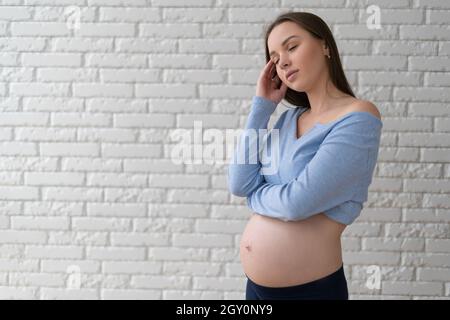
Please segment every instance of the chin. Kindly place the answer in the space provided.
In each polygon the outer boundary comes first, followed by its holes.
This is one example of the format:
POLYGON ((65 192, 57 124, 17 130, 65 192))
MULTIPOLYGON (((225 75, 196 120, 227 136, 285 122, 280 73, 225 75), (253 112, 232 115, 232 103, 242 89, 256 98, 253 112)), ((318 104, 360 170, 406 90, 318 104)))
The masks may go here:
POLYGON ((299 84, 296 82, 292 83, 289 83, 288 87, 293 90, 296 91, 300 92, 304 92, 305 87, 303 85, 299 84))
POLYGON ((292 89, 293 90, 300 92, 305 92, 311 87, 312 83, 311 81, 305 81, 305 79, 295 79, 295 81, 290 83, 288 81, 288 87, 292 89))

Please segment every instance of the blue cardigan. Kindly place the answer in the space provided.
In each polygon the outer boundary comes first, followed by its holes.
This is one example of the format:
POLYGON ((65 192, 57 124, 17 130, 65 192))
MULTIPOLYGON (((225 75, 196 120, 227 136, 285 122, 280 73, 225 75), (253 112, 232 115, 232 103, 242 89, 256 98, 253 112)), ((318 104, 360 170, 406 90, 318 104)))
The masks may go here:
POLYGON ((368 190, 377 160, 382 126, 381 120, 369 112, 361 111, 350 112, 335 120, 324 124, 318 122, 297 140, 297 119, 308 108, 302 107, 288 109, 282 113, 270 131, 267 127, 270 117, 278 105, 274 102, 261 96, 253 96, 250 112, 244 129, 228 166, 228 187, 231 193, 240 197, 246 197, 248 207, 258 214, 287 221, 303 220, 313 215, 323 212, 330 218, 348 226, 358 217, 368 196, 368 190))

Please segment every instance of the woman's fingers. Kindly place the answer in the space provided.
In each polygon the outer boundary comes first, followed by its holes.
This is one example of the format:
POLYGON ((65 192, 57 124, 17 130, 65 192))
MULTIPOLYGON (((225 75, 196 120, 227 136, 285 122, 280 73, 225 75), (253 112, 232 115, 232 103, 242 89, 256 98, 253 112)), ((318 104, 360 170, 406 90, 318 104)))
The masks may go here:
POLYGON ((270 58, 269 60, 265 66, 263 70, 263 76, 268 79, 271 79, 271 75, 273 68, 273 62, 270 58))
POLYGON ((258 94, 263 94, 260 92, 264 92, 264 95, 272 96, 273 95, 281 95, 283 98, 287 89, 287 85, 283 83, 283 82, 277 75, 275 70, 276 66, 272 59, 270 59, 266 64, 262 70, 260 78, 258 82, 258 86, 257 91, 258 94))

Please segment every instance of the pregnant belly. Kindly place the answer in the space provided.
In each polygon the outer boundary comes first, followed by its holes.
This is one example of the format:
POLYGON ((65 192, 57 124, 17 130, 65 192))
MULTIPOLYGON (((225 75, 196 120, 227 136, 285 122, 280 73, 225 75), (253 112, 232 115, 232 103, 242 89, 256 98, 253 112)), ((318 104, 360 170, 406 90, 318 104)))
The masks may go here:
POLYGON ((252 215, 243 232, 240 243, 240 259, 245 273, 252 281, 263 286, 274 287, 293 286, 316 280, 326 276, 339 269, 342 264, 342 257, 340 237, 346 226, 328 218, 325 214, 321 213, 304 220, 287 222, 257 214, 252 215))

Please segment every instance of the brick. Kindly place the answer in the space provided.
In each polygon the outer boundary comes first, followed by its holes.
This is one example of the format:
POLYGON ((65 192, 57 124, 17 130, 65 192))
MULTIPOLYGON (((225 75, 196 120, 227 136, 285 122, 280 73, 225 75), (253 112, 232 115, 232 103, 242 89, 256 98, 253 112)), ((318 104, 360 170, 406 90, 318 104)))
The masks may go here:
POLYGON ((426 239, 426 252, 444 252, 442 253, 449 252, 450 254, 450 240, 446 239, 426 239))
POLYGON ((69 53, 23 53, 22 56, 22 65, 27 66, 33 67, 62 66, 66 67, 67 66, 77 67, 81 66, 81 55, 77 54, 69 53))
POLYGON ((103 289, 101 292, 102 299, 111 300, 161 300, 161 290, 146 290, 132 289, 134 290, 126 289, 103 289))
POLYGON ((69 89, 69 84, 45 83, 19 83, 13 82, 15 83, 10 83, 10 90, 12 95, 23 96, 67 96, 69 89))
POLYGON ((83 38, 70 38, 58 37, 54 37, 48 41, 50 41, 50 45, 53 50, 60 52, 105 52, 112 51, 113 45, 113 39, 83 38))
POLYGON ((42 198, 45 200, 58 200, 65 201, 63 200, 76 201, 100 201, 102 192, 102 190, 93 188, 85 188, 77 187, 79 188, 69 187, 46 187, 42 189, 42 198))
POLYGON ((38 289, 36 288, 29 287, 15 288, 7 286, 0 286, 0 299, 16 300, 17 299, 33 300, 37 298, 37 293, 38 289))
POLYGON ((132 114, 126 114, 124 115, 117 115, 114 119, 115 126, 120 127, 135 128, 139 128, 152 127, 150 128, 159 127, 171 127, 175 126, 175 119, 173 115, 159 114, 146 115, 132 114))
POLYGON ((37 68, 37 79, 41 82, 67 82, 76 81, 95 82, 98 77, 98 73, 96 69, 84 68, 37 68))
POLYGON ((139 7, 146 6, 147 4, 146 0, 88 0, 88 4, 90 5, 99 6, 122 6, 120 7, 127 6, 135 6, 139 7))
POLYGON ((112 121, 111 116, 99 113, 93 114, 95 113, 68 113, 60 112, 59 114, 55 114, 52 119, 52 125, 64 127, 105 127, 109 125, 112 121))
POLYGON ((46 236, 45 232, 41 231, 34 231, 4 230, 0 230, 0 243, 4 244, 8 243, 12 243, 19 244, 17 243, 29 244, 46 243, 46 236))
POLYGON ((156 187, 156 186, 161 187, 199 187, 199 188, 203 187, 207 187, 208 183, 208 180, 206 176, 198 175, 188 175, 184 174, 176 175, 151 174, 149 177, 149 185, 156 187))
POLYGON ((133 89, 131 85, 121 84, 110 84, 88 83, 73 83, 74 96, 79 97, 131 97, 132 95, 133 89))
POLYGON ((31 287, 35 286, 39 287, 41 286, 52 287, 65 286, 65 280, 63 275, 54 274, 38 273, 29 273, 23 272, 21 273, 10 273, 9 285, 14 286, 31 286, 31 287))
POLYGON ((119 160, 87 157, 65 157, 61 162, 61 166, 62 170, 67 171, 83 171, 87 172, 92 171, 98 172, 103 171, 119 171, 121 167, 119 160))
MULTIPOLYGON (((46 39, 37 37, 13 37, 9 36, 9 37, 0 38, 0 49, 3 51, 12 51, 12 52, 16 51, 21 52, 38 51, 42 51, 46 44, 46 39)), ((1 30, 1 25, 0 28, 1 30)))
POLYGON ((417 281, 412 283, 404 281, 402 282, 382 282, 382 294, 396 294, 419 295, 441 295, 443 292, 443 283, 423 282, 419 282, 417 281))
POLYGON ((75 290, 74 289, 52 288, 42 288, 40 291, 40 298, 47 300, 95 300, 99 299, 99 297, 97 289, 87 289, 83 288, 75 290))
POLYGON ((191 84, 136 84, 136 97, 146 97, 150 98, 165 97, 175 98, 192 97, 195 95, 195 85, 191 84))
POLYGON ((64 217, 60 218, 54 217, 12 217, 11 221, 11 225, 13 229, 27 230, 61 230, 65 229, 65 230, 69 228, 69 219, 64 217))
POLYGON ((10 68, 6 67, 3 67, 0 71, 0 81, 11 82, 31 82, 33 77, 33 72, 32 68, 18 68, 14 67, 10 68))
POLYGON ((25 181, 27 185, 66 185, 64 186, 71 185, 75 185, 75 186, 84 184, 84 174, 82 173, 52 172, 50 173, 29 172, 31 173, 25 173, 25 181))
POLYGON ((200 234, 174 234, 172 240, 175 246, 179 246, 200 247, 228 247, 232 245, 232 240, 231 235, 214 235, 200 234))
POLYGON ((83 253, 83 248, 79 246, 52 246, 48 245, 42 246, 30 245, 26 247, 25 252, 26 256, 32 258, 76 258, 78 259, 82 257, 83 253))
POLYGON ((86 252, 86 257, 90 259, 97 260, 144 260, 145 254, 145 248, 133 248, 111 247, 105 248, 89 248, 86 252))
POLYGON ((129 229, 130 224, 130 220, 125 218, 121 219, 122 218, 115 218, 111 219, 96 217, 76 217, 72 219, 72 228, 77 231, 82 230, 88 230, 111 231, 125 231, 129 229))
POLYGON ((399 35, 401 40, 407 39, 422 40, 450 40, 450 26, 442 26, 428 25, 426 26, 399 26, 400 31, 399 35))
POLYGON ((44 126, 49 123, 49 118, 47 114, 43 113, 33 112, 4 112, 0 121, 0 125, 13 126, 44 126))
POLYGON ((11 34, 14 36, 61 36, 70 35, 70 30, 65 23, 57 22, 12 22, 11 25, 11 34))
POLYGON ((3 4, 0 13, 0 20, 7 20, 12 21, 23 20, 27 20, 31 18, 32 14, 32 10, 31 8, 15 6, 3 6, 3 4))
POLYGON ((135 25, 130 23, 90 23, 84 22, 80 24, 80 28, 75 30, 75 36, 86 37, 131 37, 135 35, 135 25))
POLYGON ((66 273, 69 267, 76 266, 80 268, 80 273, 96 273, 100 271, 100 264, 98 261, 76 260, 64 260, 46 259, 42 261, 42 271, 50 273, 51 272, 61 272, 66 273))
POLYGON ((152 288, 157 289, 155 288, 178 289, 187 289, 190 281, 190 277, 182 276, 164 276, 156 275, 154 276, 132 276, 131 283, 131 288, 152 288))
POLYGON ((441 281, 445 282, 449 280, 450 269, 448 268, 417 268, 417 279, 420 281, 441 281))
POLYGON ((147 59, 145 55, 141 55, 135 54, 133 55, 129 54, 97 53, 87 54, 85 57, 86 61, 86 65, 90 67, 145 67, 147 64, 147 59))
MULTIPOLYGON (((222 5, 217 8, 172 8, 164 12, 164 21, 179 22, 217 22, 221 21, 225 14, 225 10, 222 5)), ((240 4, 243 5, 242 1, 240 4)), ((268 1, 274 1, 270 0, 268 1)))
POLYGON ((157 21, 160 21, 160 17, 159 10, 155 8, 100 8, 99 15, 100 21, 127 22, 157 21))

